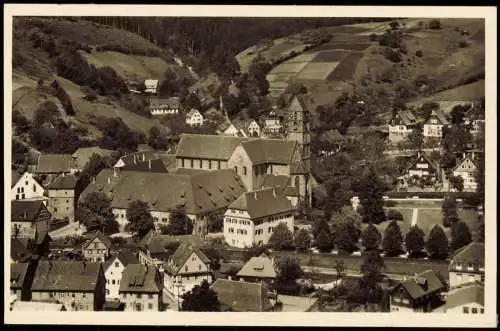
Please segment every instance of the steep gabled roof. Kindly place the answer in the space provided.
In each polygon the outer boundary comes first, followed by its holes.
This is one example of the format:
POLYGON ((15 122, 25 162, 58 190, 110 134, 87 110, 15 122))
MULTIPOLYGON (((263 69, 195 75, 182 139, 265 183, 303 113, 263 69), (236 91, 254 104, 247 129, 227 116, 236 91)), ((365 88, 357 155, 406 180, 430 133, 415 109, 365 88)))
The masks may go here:
POLYGON ((435 271, 429 270, 424 272, 402 282, 400 284, 408 293, 414 300, 419 298, 425 295, 445 288, 445 285, 435 271), (425 285, 422 284, 425 282, 425 285))
POLYGON ((150 150, 146 150, 144 151, 140 151, 122 156, 117 162, 117 164, 123 163, 121 164, 124 164, 120 167, 124 170, 133 170, 128 168, 138 164, 141 163, 146 163, 146 165, 149 160, 154 160, 160 158, 157 152, 150 150))
POLYGON ((172 274, 177 274, 188 259, 193 253, 197 255, 203 263, 207 264, 210 263, 210 259, 197 247, 184 242, 180 244, 174 253, 170 258, 167 267, 172 274))
POLYGON ((413 156, 412 161, 410 161, 408 166, 406 169, 405 173, 408 172, 409 169, 413 167, 417 164, 420 157, 422 157, 430 166, 437 174, 439 171, 438 166, 432 161, 428 155, 424 152, 419 151, 413 156))
MULTIPOLYGON (((198 248, 201 244, 201 238, 196 235, 183 235, 179 236, 163 235, 157 234, 152 230, 142 238, 138 245, 139 248, 144 249, 148 249, 152 254, 156 254, 165 253, 167 247, 173 244, 180 244, 185 243, 198 248)), ((174 252, 170 253, 173 254, 174 252)))
POLYGON ((260 283, 254 283, 230 280, 219 278, 215 282, 211 287, 216 293, 219 300, 222 305, 229 307, 234 311, 241 312, 262 312, 267 311, 273 307, 267 296, 267 291, 264 285, 260 283))
POLYGON ((111 156, 114 151, 112 150, 105 149, 98 147, 84 147, 77 149, 72 155, 72 156, 75 160, 76 167, 82 170, 93 155, 94 154, 96 154, 102 157, 104 157, 111 156))
POLYGON ((150 101, 150 107, 166 106, 175 108, 180 107, 180 99, 177 97, 171 97, 169 98, 151 98, 150 101))
POLYGON ((103 233, 99 231, 96 231, 87 235, 88 240, 82 245, 82 249, 83 249, 87 248, 89 244, 93 242, 96 238, 100 240, 106 247, 108 249, 110 248, 112 244, 108 237, 103 234, 103 233))
POLYGON ((235 137, 231 136, 215 135, 187 134, 182 134, 177 148, 176 155, 178 157, 186 158, 226 160, 229 160, 234 150, 242 141, 246 141, 248 138, 235 137))
POLYGON ((402 121, 404 125, 408 126, 413 125, 417 123, 417 120, 412 111, 402 111, 398 112, 398 115, 402 121))
POLYGON ((59 173, 68 172, 75 167, 74 160, 71 154, 41 154, 38 158, 38 162, 34 173, 59 173))
POLYGON ((48 189, 61 189, 70 190, 75 189, 77 183, 77 179, 75 175, 73 174, 65 174, 63 173, 54 179, 52 183, 48 186, 48 189))
POLYGON ((23 175, 19 175, 15 170, 11 170, 11 187, 13 187, 16 183, 17 185, 17 183, 22 176, 23 175))
POLYGON ((295 150, 296 150, 297 142, 277 139, 256 139, 251 141, 242 142, 242 146, 254 165, 263 163, 284 164, 290 164, 295 150))
POLYGON ((439 308, 440 311, 450 309, 464 305, 476 303, 484 307, 484 286, 476 284, 467 287, 461 288, 446 296, 446 304, 439 308))
POLYGON ((470 263, 474 264, 478 264, 481 268, 485 266, 484 258, 485 260, 485 250, 484 243, 473 242, 460 249, 456 252, 452 258, 452 261, 456 263, 468 264, 470 263))
POLYGON ((229 205, 228 209, 233 209, 247 211, 249 215, 252 219, 255 219, 263 217, 291 211, 293 208, 283 192, 274 188, 265 188, 265 189, 243 193, 238 199, 229 205))
POLYGON ((119 292, 151 293, 158 293, 162 291, 163 287, 159 278, 158 271, 155 266, 149 265, 144 265, 139 263, 137 264, 130 264, 123 270, 122 277, 120 284, 119 292))
MULTIPOLYGON (((436 109, 432 111, 430 118, 434 117, 436 117, 440 123, 440 124, 445 125, 449 124, 448 120, 445 117, 443 113, 438 109, 436 109)), ((429 119, 426 123, 429 123, 429 119)))
POLYGON ((196 114, 200 114, 200 115, 202 114, 198 111, 200 110, 195 109, 191 109, 186 115, 186 117, 191 117, 196 114))
POLYGON ((49 261, 41 260, 38 264, 35 274, 32 287, 32 291, 80 291, 95 292, 101 267, 101 263, 91 263, 79 261, 49 261))
POLYGON ((251 277, 264 278, 268 278, 275 279, 277 274, 274 267, 273 262, 270 258, 266 257, 262 257, 252 257, 241 269, 237 274, 238 277, 251 277))
POLYGON ((45 208, 43 200, 11 200, 11 221, 24 222, 31 222, 35 220, 41 210, 45 208))
MULTIPOLYGON (((467 156, 458 162, 453 170, 453 172, 458 171, 464 163, 468 161, 471 162, 477 169, 477 164, 475 163, 471 157, 467 156)), ((470 169, 467 171, 470 172, 470 169)))

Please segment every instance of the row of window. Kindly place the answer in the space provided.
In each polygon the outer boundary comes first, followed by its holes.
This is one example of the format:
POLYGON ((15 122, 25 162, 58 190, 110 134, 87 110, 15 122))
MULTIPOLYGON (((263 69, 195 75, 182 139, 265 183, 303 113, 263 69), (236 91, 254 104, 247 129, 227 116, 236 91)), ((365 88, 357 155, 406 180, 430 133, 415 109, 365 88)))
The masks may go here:
MULTIPOLYGON (((57 204, 59 200, 60 199, 55 199, 51 200, 52 204, 57 204)), ((65 203, 70 203, 69 199, 66 199, 65 203)))
POLYGON ((405 304, 409 304, 409 300, 407 299, 402 298, 404 299, 402 299, 398 297, 394 297, 393 300, 395 302, 399 302, 397 303, 401 302, 405 304))
MULTIPOLYGON (((195 275, 193 276, 184 276, 183 278, 187 281, 191 280, 191 277, 194 280, 203 279, 206 277, 202 275, 195 275)), ((174 278, 173 283, 181 283, 183 282, 179 279, 175 279, 174 278)), ((200 271, 201 269, 201 264, 199 267, 200 271)))
MULTIPOLYGON (((208 169, 215 169, 215 168, 219 170, 221 169, 221 161, 206 160, 204 161, 208 161, 208 169)), ((181 159, 182 168, 185 168, 188 160, 189 162, 190 160, 190 168, 194 168, 194 159, 181 159)), ((198 159, 199 168, 202 169, 203 167, 203 161, 205 160, 198 159)))
MULTIPOLYGON (((53 207, 54 214, 55 213, 59 212, 58 211, 58 208, 57 207, 53 207)), ((66 207, 66 211, 69 211, 69 207, 66 207)))
MULTIPOLYGON (((132 293, 122 293, 122 296, 124 299, 128 297, 134 297, 134 294, 132 293)), ((142 297, 142 293, 136 293, 135 296, 137 299, 141 299, 142 297)), ((147 294, 148 299, 153 299, 153 294, 149 293, 150 294, 147 294)))
POLYGON ((229 218, 227 218, 225 219, 226 223, 231 224, 250 225, 251 223, 252 222, 245 220, 241 220, 229 218))
MULTIPOLYGON (((111 281, 112 286, 113 285, 118 285, 120 284, 120 280, 118 278, 117 280, 113 279, 111 281)), ((107 278, 106 283, 109 285, 110 284, 110 280, 108 279, 107 278)))
MULTIPOLYGON (((245 175, 247 175, 247 167, 245 166, 243 166, 243 170, 242 174, 245 175)), ((237 174, 239 174, 238 170, 238 166, 234 166, 234 169, 237 174)))
MULTIPOLYGON (((68 297, 76 298, 76 294, 75 293, 67 292, 50 292, 49 295, 49 297, 58 297, 62 298, 67 296, 68 297)), ((82 293, 82 298, 86 298, 86 293, 82 293)))

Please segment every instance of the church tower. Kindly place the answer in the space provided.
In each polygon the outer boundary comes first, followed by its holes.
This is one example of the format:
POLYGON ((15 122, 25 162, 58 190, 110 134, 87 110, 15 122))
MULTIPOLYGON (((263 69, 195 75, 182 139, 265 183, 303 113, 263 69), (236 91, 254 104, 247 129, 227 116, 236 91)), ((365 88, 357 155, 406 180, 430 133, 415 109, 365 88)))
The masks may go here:
POLYGON ((310 141, 310 127, 311 115, 304 101, 301 96, 294 96, 288 107, 284 125, 285 127, 286 139, 290 141, 297 141, 300 154, 300 165, 297 165, 294 170, 295 174, 295 180, 302 183, 300 191, 304 191, 301 194, 305 203, 310 206, 312 202, 311 164, 310 141))

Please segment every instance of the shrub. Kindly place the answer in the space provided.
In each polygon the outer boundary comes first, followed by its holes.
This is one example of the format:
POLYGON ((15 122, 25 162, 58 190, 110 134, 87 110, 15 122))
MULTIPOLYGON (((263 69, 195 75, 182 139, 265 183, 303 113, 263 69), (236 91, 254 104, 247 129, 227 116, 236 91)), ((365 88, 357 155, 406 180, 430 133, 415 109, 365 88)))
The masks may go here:
POLYGON ((71 100, 68 94, 64 89, 59 83, 57 80, 54 80, 51 86, 53 94, 58 98, 62 105, 65 110, 66 114, 69 116, 73 116, 75 115, 75 111, 72 104, 71 100))
POLYGON ((467 42, 462 40, 463 41, 459 41, 458 43, 458 47, 460 48, 464 48, 468 47, 468 43, 467 42))
POLYGON ((375 33, 371 34, 370 33, 369 40, 372 41, 377 41, 378 37, 377 34, 373 34, 375 33))
POLYGON ((397 205, 397 203, 393 200, 389 200, 385 201, 385 206, 388 207, 393 207, 397 205))
POLYGON ((391 62, 398 63, 402 60, 401 54, 399 51, 395 51, 389 47, 386 47, 384 51, 384 55, 387 59, 391 61, 391 62))
POLYGON ((421 50, 417 50, 415 54, 417 57, 422 57, 423 56, 423 52, 421 50))
POLYGON ((441 24, 440 20, 434 19, 435 20, 431 20, 428 25, 429 29, 441 29, 441 24))

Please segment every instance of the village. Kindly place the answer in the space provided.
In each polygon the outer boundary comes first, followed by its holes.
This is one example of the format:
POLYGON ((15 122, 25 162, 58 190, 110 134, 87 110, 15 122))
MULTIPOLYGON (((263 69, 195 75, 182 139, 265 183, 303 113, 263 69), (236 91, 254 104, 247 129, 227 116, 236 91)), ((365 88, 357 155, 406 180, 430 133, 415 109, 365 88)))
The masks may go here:
MULTIPOLYGON (((79 147, 70 153, 43 153, 32 149, 12 155, 10 241, 10 311, 125 311, 144 312, 205 311, 260 312, 407 312, 484 314, 485 249, 484 244, 484 142, 485 100, 425 103, 392 108, 391 117, 379 126, 334 127, 317 120, 304 91, 287 91, 255 116, 234 117, 226 97, 208 99, 196 87, 188 91, 198 106, 188 105, 175 93, 167 97, 160 91, 161 77, 150 77, 123 92, 147 99, 146 115, 177 130, 174 139, 160 131, 127 152, 101 146, 79 147), (351 133, 368 127, 369 133, 351 133)), ((347 101, 362 109, 367 100, 347 101)), ((228 88, 236 90, 235 77, 228 88)))

